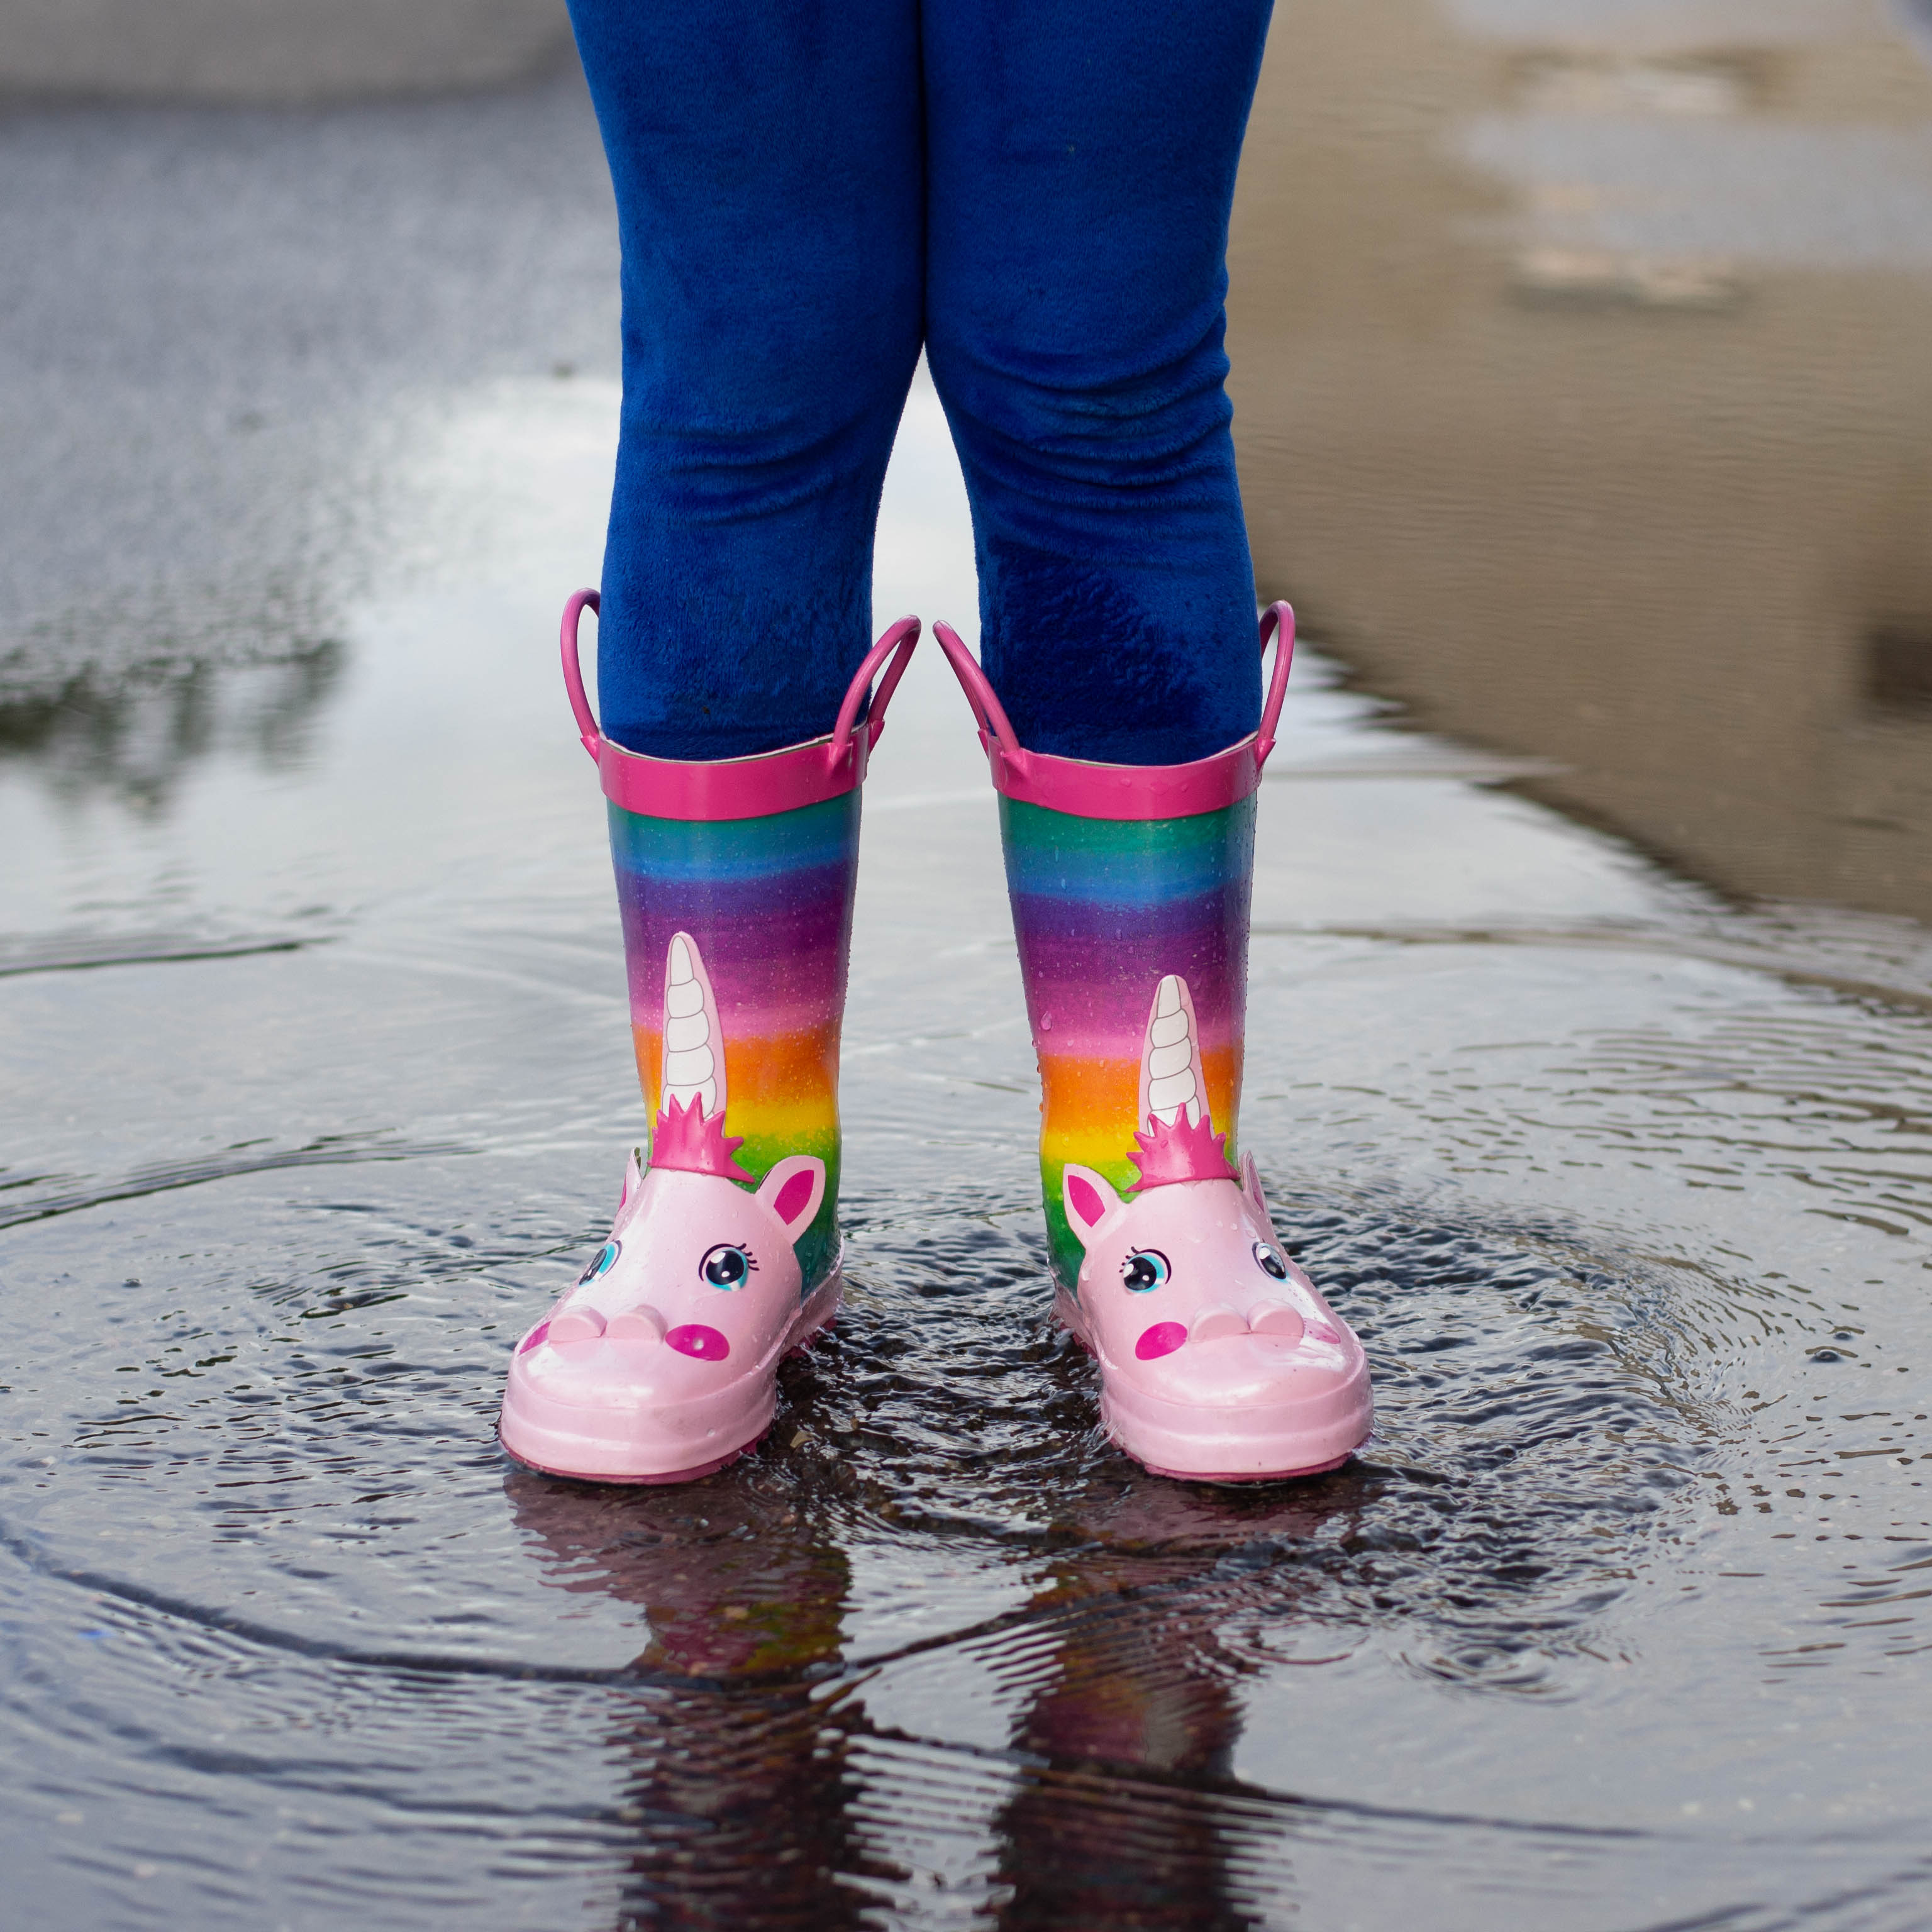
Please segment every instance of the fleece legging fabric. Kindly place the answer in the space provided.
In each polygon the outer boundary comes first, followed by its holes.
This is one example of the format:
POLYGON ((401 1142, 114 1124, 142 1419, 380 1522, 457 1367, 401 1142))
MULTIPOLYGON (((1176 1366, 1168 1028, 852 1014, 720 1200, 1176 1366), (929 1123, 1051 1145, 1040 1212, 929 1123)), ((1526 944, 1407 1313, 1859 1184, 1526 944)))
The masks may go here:
POLYGON ((1259 708, 1252 585, 1222 382, 1226 237, 1237 165, 1271 0, 570 0, 616 188, 622 250, 623 397, 621 438, 602 584, 598 670, 604 728, 617 742, 658 756, 710 759, 772 749, 826 730, 869 639, 873 532, 890 448, 922 344, 956 440, 973 509, 986 669, 1029 748, 1118 763, 1172 763, 1216 752, 1254 728, 1259 708))

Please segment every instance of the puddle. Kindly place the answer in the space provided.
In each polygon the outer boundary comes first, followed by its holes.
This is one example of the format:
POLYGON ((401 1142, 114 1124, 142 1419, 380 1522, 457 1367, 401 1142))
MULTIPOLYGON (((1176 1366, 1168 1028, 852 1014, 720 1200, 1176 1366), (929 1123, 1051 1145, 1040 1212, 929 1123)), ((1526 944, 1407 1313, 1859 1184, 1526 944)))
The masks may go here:
MULTIPOLYGON (((49 727, 2 743, 0 1360, 7 1388, 0 1474, 1 1839, 21 1909, 50 1926, 1376 1926, 1906 1929, 1932 1914, 1923 1706, 1932 1601, 1932 939, 1906 919, 1734 901, 1522 796, 1544 764, 1414 730, 1313 652, 1299 666, 1262 815, 1245 1120, 1290 1244, 1370 1348, 1380 1423, 1358 1462, 1300 1485, 1227 1493, 1147 1478, 1098 1436, 1091 1366, 1052 1325, 1034 1192, 1035 1096, 991 801, 957 692, 923 655, 898 697, 869 789, 844 1067, 850 1300, 837 1330, 785 1371, 779 1420, 758 1454, 688 1489, 635 1494, 560 1485, 507 1465, 491 1434, 508 1348, 602 1238, 626 1148, 640 1130, 600 808, 555 676, 556 607, 596 570, 616 391, 548 366, 475 369, 452 391, 396 376, 382 538, 332 592, 326 680, 184 655, 207 728, 125 723, 123 754, 83 755, 98 698, 35 686, 49 727)), ((936 403, 922 384, 909 406, 884 515, 877 604, 970 624, 971 545, 936 403)), ((1584 66, 1546 88, 1660 88, 1695 122, 1714 98, 1584 66)), ((566 92, 518 110, 583 132, 566 92)))

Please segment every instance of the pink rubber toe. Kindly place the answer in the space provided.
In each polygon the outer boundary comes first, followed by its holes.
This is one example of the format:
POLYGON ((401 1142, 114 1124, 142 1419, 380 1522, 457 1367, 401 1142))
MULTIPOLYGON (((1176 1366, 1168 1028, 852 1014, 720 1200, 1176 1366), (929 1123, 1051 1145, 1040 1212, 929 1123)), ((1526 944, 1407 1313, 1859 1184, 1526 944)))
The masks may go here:
POLYGON ((1076 1296, 1059 1295, 1059 1316, 1096 1354, 1102 1374, 1101 1421, 1124 1451, 1156 1472, 1198 1480, 1248 1483, 1311 1474, 1337 1466, 1368 1438, 1373 1420, 1366 1360, 1358 1339, 1280 1249, 1255 1180, 1251 1188, 1227 1178, 1170 1184, 1124 1199, 1096 1172, 1070 1167, 1069 1214, 1087 1247, 1076 1296))
POLYGON ((612 1236, 584 1279, 520 1343, 510 1362, 500 1424, 500 1438, 510 1455, 546 1472, 605 1482, 666 1482, 707 1474, 752 1444, 770 1425, 776 1408, 778 1363, 833 1317, 841 1295, 837 1274, 804 1299, 792 1240, 816 1210, 823 1187, 823 1165, 813 1160, 807 1170, 782 1162, 755 1193, 718 1175, 634 1167, 612 1236), (734 1250, 747 1258, 742 1268, 716 1266, 720 1250, 734 1250), (814 1180, 802 1192, 792 1186, 802 1171, 814 1180))
POLYGON ((1281 1249, 1252 1155, 1236 1171, 1210 1115, 1196 1010, 1184 979, 1169 974, 1154 988, 1143 1046, 1138 1124, 1126 1160, 1139 1176, 1124 1192, 1096 1169, 1070 1162, 1062 1169, 1061 1206, 1084 1252, 1073 1292, 1058 1294, 1060 1317, 1097 1357, 1102 1375, 1101 1421, 1123 1450, 1157 1472, 1208 1481, 1247 1483, 1310 1474, 1337 1466, 1370 1436, 1373 1412, 1366 1360, 1359 1342, 1281 1249))

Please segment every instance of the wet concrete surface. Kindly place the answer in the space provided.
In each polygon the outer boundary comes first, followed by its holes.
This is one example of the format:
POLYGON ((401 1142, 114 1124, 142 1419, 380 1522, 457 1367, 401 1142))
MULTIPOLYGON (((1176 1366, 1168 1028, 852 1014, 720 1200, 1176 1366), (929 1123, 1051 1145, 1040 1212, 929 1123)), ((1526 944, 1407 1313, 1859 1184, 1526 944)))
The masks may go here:
POLYGON ((564 0, 0 0, 0 100, 129 100, 292 104, 376 95, 455 92, 528 81, 565 64, 572 52, 564 0))
MULTIPOLYGON (((786 1370, 779 1422, 757 1454, 691 1488, 644 1495, 556 1484, 509 1466, 491 1433, 508 1348, 602 1238, 627 1147, 640 1135, 600 805, 556 677, 556 609, 596 568, 616 422, 604 193, 582 97, 562 86, 504 102, 267 118, 32 117, 0 127, 4 153, 63 158, 77 230, 98 188, 245 139, 269 183, 218 212, 267 244, 339 154, 368 205, 415 214, 308 230, 319 340, 211 299, 200 342, 67 407, 8 548, 8 734, 0 751, 0 1838, 14 1910, 48 1927, 893 1926, 1915 1928, 1932 1918, 1925 1577, 1932 1570, 1932 932, 1910 920, 1728 898, 1522 796, 1524 759, 1420 733, 1310 655, 1263 799, 1244 1129, 1292 1246, 1370 1348, 1380 1420, 1367 1452, 1328 1478, 1232 1494, 1144 1477, 1097 1435, 1092 1370, 1052 1325, 1036 1197, 1034 1084, 988 794, 958 694, 924 656, 899 695, 868 790, 845 1059, 850 1306, 832 1336, 786 1370), (162 429, 193 422, 208 370, 296 396, 278 456, 219 439, 110 460, 128 396, 162 429), (40 545, 86 562, 92 516, 113 604, 64 604, 40 545), (512 243, 436 249, 437 196, 481 238, 494 201, 523 211, 512 243), (150 499, 193 567, 135 519, 150 499), (196 502, 256 516, 245 544, 196 502), (421 282, 362 287, 429 252, 421 282), (265 554, 291 592, 262 601, 265 554)), ((877 609, 970 617, 970 540, 937 404, 922 384, 909 404, 882 523, 877 609)), ((115 361, 115 322, 42 326, 43 362, 115 361)), ((192 220, 121 285, 163 308, 192 220)), ((35 381, 16 374, 4 406, 34 420, 35 381)))
POLYGON ((1300 0, 1278 13, 1249 143, 1233 232, 1230 341, 1244 485, 1260 572, 1358 672, 1441 728, 1558 766, 1535 786, 1734 891, 1819 898, 1932 918, 1932 17, 1921 0, 1300 0))
POLYGON ((0 286, 0 440, 7 449, 7 541, 0 548, 0 735, 16 755, 160 784, 202 727, 214 667, 284 667, 241 704, 253 712, 302 710, 304 682, 329 674, 345 599, 412 566, 392 526, 422 440, 456 398, 491 380, 616 370, 614 220, 594 122, 575 79, 520 94, 313 112, 82 109, 0 116, 0 257, 19 266, 0 286))

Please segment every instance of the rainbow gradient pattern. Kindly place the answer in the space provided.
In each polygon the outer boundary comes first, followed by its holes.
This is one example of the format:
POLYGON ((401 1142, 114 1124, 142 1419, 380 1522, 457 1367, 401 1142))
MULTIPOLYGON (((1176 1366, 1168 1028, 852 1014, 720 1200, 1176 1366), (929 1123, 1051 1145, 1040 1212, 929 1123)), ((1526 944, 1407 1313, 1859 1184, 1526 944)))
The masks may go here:
POLYGON ((610 805, 610 837, 626 950, 634 1040, 641 1087, 652 1119, 660 1111, 664 964, 671 935, 682 930, 697 939, 713 987, 724 1044, 727 1132, 745 1138, 735 1159, 757 1183, 788 1155, 814 1154, 826 1163, 826 1188, 818 1214, 795 1245, 807 1296, 823 1283, 838 1259, 836 1209, 840 1149, 837 1091, 841 1025, 847 980, 860 813, 857 789, 838 797, 791 812, 731 821, 691 821, 642 816, 610 805))
POLYGON ((1172 973, 1185 979, 1195 1005, 1210 1111, 1234 1158, 1246 987, 1246 953, 1256 806, 1253 796, 1219 811, 1174 819, 1116 820, 1078 817, 1002 796, 1000 806, 1010 891, 1028 1006, 1042 1078, 1041 1182, 1055 1279, 1071 1294, 1084 1252, 1066 1216, 1061 1198, 1061 1172, 1070 1161, 1094 1168, 1124 1192, 1141 1178, 1129 1159, 1138 1125, 1141 1058, 1150 1010, 1161 976, 1172 973))

